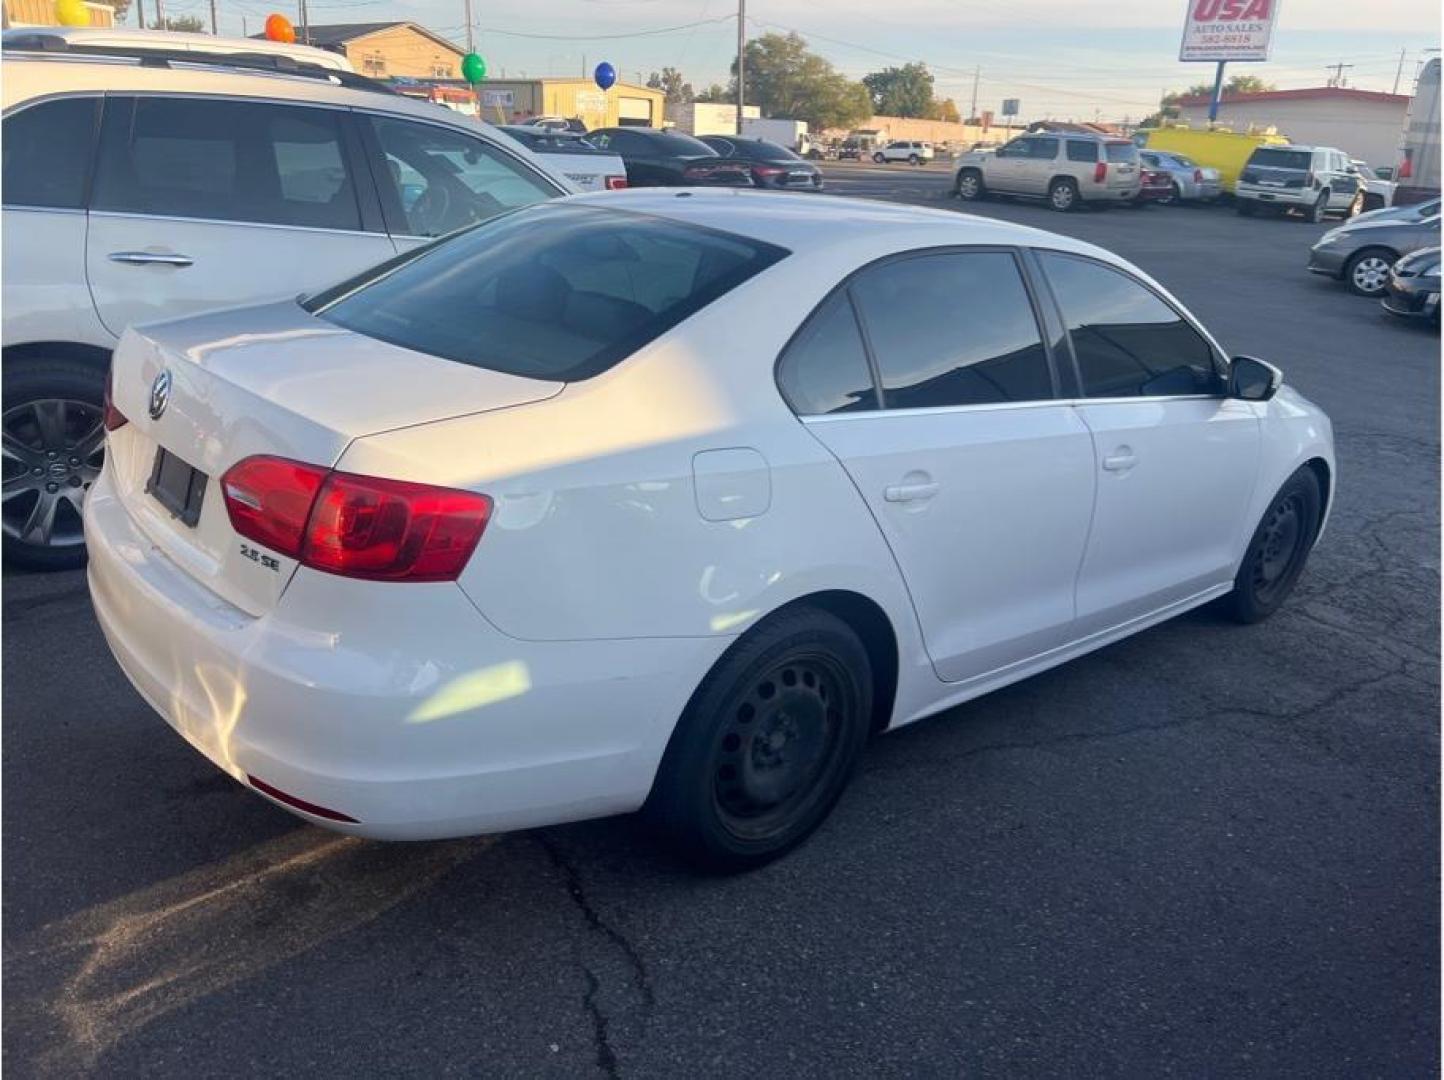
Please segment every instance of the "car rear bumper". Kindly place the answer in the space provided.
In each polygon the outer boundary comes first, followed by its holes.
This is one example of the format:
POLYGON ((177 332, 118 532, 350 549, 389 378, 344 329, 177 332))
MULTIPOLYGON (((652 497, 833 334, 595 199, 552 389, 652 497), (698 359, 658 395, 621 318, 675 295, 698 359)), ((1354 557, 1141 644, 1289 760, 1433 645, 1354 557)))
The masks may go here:
POLYGON ((233 607, 190 577, 149 543, 133 523, 104 472, 85 503, 90 589, 98 620, 119 666, 147 702, 198 751, 242 784, 267 786, 290 799, 262 794, 307 820, 342 832, 385 839, 426 839, 500 831, 634 810, 644 801, 672 728, 697 682, 729 642, 721 638, 529 643, 505 636, 485 620, 454 583, 413 584, 363 583, 305 569, 298 571, 273 611, 256 618, 233 607), (297 808, 296 800, 348 820, 297 808))
POLYGON ((1235 187, 1235 197, 1239 199, 1271 204, 1294 206, 1312 205, 1318 197, 1318 192, 1308 188, 1296 189, 1272 188, 1261 188, 1240 183, 1235 187))

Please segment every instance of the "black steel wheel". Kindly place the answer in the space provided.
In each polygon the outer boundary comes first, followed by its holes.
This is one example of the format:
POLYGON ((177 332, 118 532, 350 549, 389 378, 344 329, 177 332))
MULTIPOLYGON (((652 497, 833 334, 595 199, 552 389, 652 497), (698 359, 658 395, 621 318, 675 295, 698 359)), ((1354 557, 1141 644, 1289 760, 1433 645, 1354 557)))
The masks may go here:
POLYGON ((33 569, 55 570, 79 567, 86 557, 81 512, 86 493, 98 477, 103 461, 105 437, 103 422, 103 372, 80 363, 58 361, 33 365, 18 362, 5 372, 4 406, 0 416, 0 431, 3 435, 3 499, 0 503, 0 522, 2 526, 5 559, 33 569))
POLYGON ((670 741, 646 807, 647 816, 684 858, 705 869, 722 872, 748 869, 776 858, 810 834, 831 810, 851 774, 870 729, 873 683, 867 653, 848 625, 826 611, 803 607, 784 612, 758 626, 730 649, 697 690, 670 741))
POLYGON ((1297 470, 1282 487, 1265 512, 1252 538, 1235 579, 1234 589, 1229 598, 1234 616, 1245 624, 1260 621, 1276 611, 1290 593, 1302 571, 1319 529, 1323 495, 1318 478, 1311 468, 1305 466, 1297 470))

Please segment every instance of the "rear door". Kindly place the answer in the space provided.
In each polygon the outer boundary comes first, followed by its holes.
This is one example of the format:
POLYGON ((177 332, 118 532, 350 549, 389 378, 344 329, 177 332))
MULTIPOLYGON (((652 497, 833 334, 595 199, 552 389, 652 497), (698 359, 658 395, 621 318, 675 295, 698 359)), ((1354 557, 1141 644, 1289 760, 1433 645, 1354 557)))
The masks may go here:
POLYGON ((100 320, 116 336, 129 325, 216 307, 289 296, 327 286, 396 253, 385 231, 347 110, 198 96, 110 96, 106 98, 86 247, 86 274, 100 320))
POLYGON ((1092 435, 1097 500, 1077 588, 1077 637, 1109 629, 1229 581, 1251 525, 1246 516, 1258 469, 1261 436, 1254 405, 1223 396, 1223 359, 1204 335, 1152 289, 1119 269, 1081 256, 1050 252, 1038 256, 1066 323, 1083 398, 1075 409, 1092 435))
POLYGON ((964 249, 912 254, 867 268, 819 312, 783 360, 780 376, 784 391, 811 430, 845 467, 893 551, 915 606, 928 652, 941 679, 969 680, 1063 644, 1074 617, 1074 587, 1093 502, 1092 444, 1085 425, 1071 407, 1057 399, 1050 357, 1016 255, 1004 249, 964 249), (881 393, 873 393, 869 364, 876 373, 881 393))

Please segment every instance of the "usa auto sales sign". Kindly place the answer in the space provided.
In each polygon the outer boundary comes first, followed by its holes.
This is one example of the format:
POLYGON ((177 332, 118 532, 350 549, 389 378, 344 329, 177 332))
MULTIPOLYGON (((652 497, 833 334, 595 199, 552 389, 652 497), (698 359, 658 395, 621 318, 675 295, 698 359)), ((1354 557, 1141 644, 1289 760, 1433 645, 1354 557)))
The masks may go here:
POLYGON ((1272 33, 1280 0, 1189 0, 1179 59, 1183 61, 1263 61, 1268 59, 1272 33))

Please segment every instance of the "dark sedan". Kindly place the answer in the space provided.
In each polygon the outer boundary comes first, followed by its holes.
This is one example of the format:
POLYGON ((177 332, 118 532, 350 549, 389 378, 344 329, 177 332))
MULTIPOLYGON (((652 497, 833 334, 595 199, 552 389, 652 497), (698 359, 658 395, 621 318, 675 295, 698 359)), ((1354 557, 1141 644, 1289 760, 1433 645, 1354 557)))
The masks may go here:
POLYGON ((1386 294, 1381 304, 1388 313, 1404 317, 1440 320, 1441 262, 1441 250, 1438 246, 1416 251, 1398 260, 1391 269, 1386 294))
POLYGON ((1440 242, 1440 218, 1437 211, 1423 219, 1416 216, 1388 217, 1361 217, 1325 233, 1311 249, 1308 267, 1310 271, 1343 280, 1349 289, 1359 295, 1375 298, 1382 297, 1387 287, 1390 267, 1401 257, 1419 249, 1437 247, 1440 242))
POLYGON ((769 188, 822 190, 823 178, 817 167, 783 146, 761 139, 716 135, 706 135, 700 139, 725 159, 747 163, 755 186, 769 188))
POLYGON ((616 153, 625 163, 629 186, 753 186, 751 171, 745 162, 724 159, 705 143, 682 133, 635 127, 600 128, 589 133, 587 138, 594 146, 616 153))

